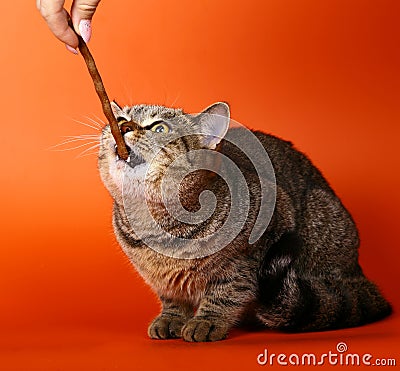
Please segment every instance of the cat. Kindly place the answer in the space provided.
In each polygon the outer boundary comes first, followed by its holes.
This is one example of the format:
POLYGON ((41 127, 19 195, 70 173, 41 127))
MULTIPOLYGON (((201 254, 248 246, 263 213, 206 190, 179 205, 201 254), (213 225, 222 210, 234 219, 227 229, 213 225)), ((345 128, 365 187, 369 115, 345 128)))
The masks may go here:
POLYGON ((265 218, 261 235, 253 241, 248 242, 262 206, 262 188, 255 169, 268 161, 253 165, 242 151, 225 138, 232 133, 237 138, 245 137, 245 128, 229 128, 231 108, 225 103, 219 102, 212 105, 199 114, 186 114, 183 110, 155 105, 141 105, 121 107, 113 101, 113 110, 130 153, 127 161, 118 158, 109 125, 102 130, 98 162, 101 179, 114 200, 113 215, 113 226, 116 237, 123 250, 138 272, 157 294, 162 304, 162 312, 149 324, 148 335, 154 339, 182 338, 191 342, 215 341, 225 339, 231 327, 248 324, 292 332, 318 331, 357 326, 381 319, 391 313, 391 307, 374 284, 365 277, 358 263, 359 236, 354 221, 321 173, 304 154, 294 148, 292 143, 259 131, 251 132, 269 156, 274 173, 267 181, 267 194, 274 192, 274 205, 269 219, 265 218), (217 172, 222 166, 218 157, 204 160, 206 165, 174 179, 174 171, 166 182, 161 181, 178 155, 182 159, 175 169, 189 169, 192 161, 188 154, 199 150, 220 155, 232 160, 238 167, 245 180, 246 190, 237 187, 236 194, 248 193, 249 201, 244 222, 236 233, 232 229, 225 233, 229 243, 219 245, 222 240, 213 239, 228 217, 230 206, 237 197, 232 196, 230 188, 217 172), (171 216, 175 201, 170 199, 170 209, 164 205, 170 194, 178 197, 184 213, 194 214, 211 202, 215 210, 198 222, 183 221, 171 216), (206 202, 201 198, 204 191, 211 192, 215 196, 206 202), (174 242, 186 241, 179 247, 174 246, 174 242), (198 241, 207 241, 202 246, 198 241))

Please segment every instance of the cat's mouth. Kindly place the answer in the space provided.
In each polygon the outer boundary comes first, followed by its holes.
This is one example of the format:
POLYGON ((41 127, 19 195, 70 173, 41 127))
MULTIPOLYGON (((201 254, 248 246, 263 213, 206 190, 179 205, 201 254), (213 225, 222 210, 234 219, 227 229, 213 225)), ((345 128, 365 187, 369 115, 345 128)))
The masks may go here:
POLYGON ((133 168, 141 164, 145 163, 145 161, 143 157, 138 153, 136 151, 132 150, 132 148, 127 145, 126 147, 128 151, 128 156, 127 160, 124 160, 119 157, 117 151, 117 147, 115 144, 114 148, 116 157, 116 161, 122 161, 126 162, 129 166, 133 168))

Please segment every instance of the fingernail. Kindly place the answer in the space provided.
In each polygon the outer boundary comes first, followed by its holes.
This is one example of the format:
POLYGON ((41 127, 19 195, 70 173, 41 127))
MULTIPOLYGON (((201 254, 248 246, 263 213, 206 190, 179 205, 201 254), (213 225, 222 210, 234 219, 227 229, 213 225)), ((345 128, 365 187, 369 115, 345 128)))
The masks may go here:
POLYGON ((88 43, 91 37, 91 31, 92 33, 91 26, 91 21, 89 20, 81 20, 79 24, 79 31, 81 36, 85 42, 86 43, 88 43))
POLYGON ((65 44, 67 50, 76 55, 78 54, 78 51, 69 45, 67 44, 65 44))

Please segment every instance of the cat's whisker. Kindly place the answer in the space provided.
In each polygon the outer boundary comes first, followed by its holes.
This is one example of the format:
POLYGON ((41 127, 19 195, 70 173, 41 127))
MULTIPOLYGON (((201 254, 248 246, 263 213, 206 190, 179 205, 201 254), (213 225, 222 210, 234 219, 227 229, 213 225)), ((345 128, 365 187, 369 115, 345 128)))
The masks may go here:
POLYGON ((93 155, 97 156, 98 155, 98 151, 93 150, 93 151, 80 155, 79 155, 75 158, 81 158, 93 155))
POLYGON ((99 148, 100 144, 101 143, 98 143, 86 149, 80 153, 77 157, 78 158, 84 157, 90 155, 95 154, 98 152, 92 150, 99 148), (93 152, 90 152, 91 151, 93 152))
POLYGON ((126 97, 126 101, 128 102, 132 102, 133 101, 132 96, 133 96, 132 87, 127 85, 128 84, 123 83, 124 96, 126 97))
POLYGON ((173 107, 176 103, 180 97, 181 96, 181 92, 180 91, 175 99, 169 106, 173 107))
POLYGON ((93 143, 85 143, 77 146, 61 149, 57 149, 54 151, 69 151, 78 149, 86 146, 91 144, 93 143))
POLYGON ((50 149, 58 148, 67 144, 82 141, 90 141, 87 143, 94 143, 98 142, 95 140, 98 138, 81 138, 69 137, 71 138, 67 138, 67 139, 60 143, 50 147, 50 149))
POLYGON ((73 147, 63 148, 58 148, 64 146, 71 143, 74 143, 79 140, 77 139, 70 139, 72 140, 68 140, 56 145, 49 148, 50 150, 57 151, 68 151, 81 148, 88 145, 92 145, 94 144, 99 145, 99 143, 94 141, 89 141, 85 143, 73 147))
POLYGON ((94 115, 96 119, 96 120, 88 116, 85 116, 85 118, 95 125, 95 126, 99 128, 100 131, 105 125, 106 125, 103 120, 102 120, 98 117, 94 115), (96 121, 97 120, 99 121, 96 121))
POLYGON ((74 119, 71 119, 75 122, 81 124, 85 126, 93 129, 97 131, 100 131, 101 127, 97 125, 95 126, 88 123, 86 123, 82 121, 74 119))
POLYGON ((99 139, 99 135, 87 134, 83 134, 81 135, 75 135, 63 136, 64 138, 71 139, 77 139, 81 140, 92 139, 99 139))
POLYGON ((98 115, 93 114, 93 115, 98 121, 98 122, 88 117, 87 118, 93 122, 98 124, 101 129, 103 127, 109 124, 107 123, 97 116, 98 115))

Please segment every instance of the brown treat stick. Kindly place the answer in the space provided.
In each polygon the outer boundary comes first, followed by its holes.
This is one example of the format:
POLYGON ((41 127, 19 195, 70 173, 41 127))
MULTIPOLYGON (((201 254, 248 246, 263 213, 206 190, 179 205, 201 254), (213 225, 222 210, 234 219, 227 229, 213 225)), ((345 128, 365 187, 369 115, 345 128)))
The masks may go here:
MULTIPOLYGON (((89 72, 94 84, 96 92, 101 102, 103 111, 111 128, 111 132, 115 140, 117 147, 117 152, 119 157, 127 161, 129 154, 126 145, 113 113, 108 96, 105 90, 102 80, 95 63, 94 59, 89 50, 85 42, 80 35, 77 35, 79 41, 79 45, 78 47, 86 63, 89 72)), ((72 22, 70 21, 70 25, 73 30, 72 22)))

